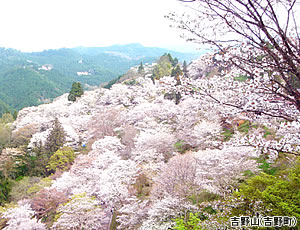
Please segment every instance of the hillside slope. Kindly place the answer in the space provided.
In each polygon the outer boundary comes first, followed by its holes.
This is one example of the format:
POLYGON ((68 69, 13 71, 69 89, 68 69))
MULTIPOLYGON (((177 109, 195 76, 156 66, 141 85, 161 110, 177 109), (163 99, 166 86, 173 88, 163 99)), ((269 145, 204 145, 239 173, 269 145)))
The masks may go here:
MULTIPOLYGON (((114 84, 111 89, 99 89, 85 92, 83 96, 74 103, 67 101, 67 93, 55 99, 53 103, 22 109, 14 123, 15 128, 13 135, 25 129, 34 129, 33 135, 28 146, 31 150, 46 142, 54 119, 58 118, 66 134, 66 145, 71 146, 79 152, 70 170, 45 179, 50 181, 45 189, 36 194, 56 194, 60 197, 67 197, 68 201, 60 201, 63 205, 53 207, 57 216, 52 213, 52 221, 47 220, 43 223, 31 217, 38 211, 34 202, 44 202, 32 195, 29 200, 19 202, 17 207, 4 209, 4 215, 7 219, 7 226, 21 226, 16 223, 28 223, 31 229, 47 229, 51 224, 53 229, 68 229, 80 227, 87 229, 103 229, 109 227, 121 229, 167 229, 175 224, 174 218, 179 218, 184 213, 201 213, 205 216, 199 223, 203 228, 212 229, 223 227, 230 227, 229 218, 248 205, 244 199, 240 199, 232 195, 239 183, 254 175, 267 175, 268 181, 275 177, 266 173, 271 173, 270 163, 284 168, 293 163, 296 159, 294 154, 300 151, 300 121, 287 122, 282 119, 250 113, 236 108, 217 103, 211 97, 198 93, 200 88, 209 86, 210 92, 220 100, 238 101, 244 105, 244 110, 255 104, 260 104, 260 99, 249 97, 243 90, 247 82, 235 80, 237 70, 233 68, 225 75, 210 75, 194 78, 181 77, 180 84, 175 78, 166 76, 155 81, 147 76, 136 78, 132 83, 114 84), (174 96, 180 92, 181 98, 177 105, 174 96), (258 173, 263 170, 263 174, 258 173)), ((299 117, 299 113, 292 105, 285 104, 285 111, 295 118, 299 117)), ((266 215, 269 209, 254 203, 255 212, 266 215)), ((198 70, 193 63, 190 67, 189 75, 199 74, 198 70)), ((289 213, 285 210, 280 214, 298 215, 291 205, 289 213)), ((297 191, 298 184, 294 184, 292 191, 297 191)), ((275 105, 269 102, 269 110, 275 105)), ((59 198, 48 198, 53 199, 59 203, 59 198)), ((284 180, 278 176, 277 181, 284 180)), ((299 170, 293 172, 295 176, 299 170)))
POLYGON ((145 63, 154 61, 165 52, 170 52, 188 60, 198 56, 200 54, 185 54, 157 48, 150 48, 135 44, 127 45, 107 47, 96 47, 92 48, 84 47, 70 49, 66 48, 55 50, 48 50, 41 52, 25 53, 12 49, 0 48, 0 85, 2 90, 0 92, 0 100, 3 102, 0 111, 8 111, 12 112, 14 109, 18 110, 26 106, 37 105, 46 100, 48 101, 60 95, 69 91, 71 86, 74 81, 80 82, 84 85, 95 86, 99 86, 101 83, 108 82, 122 74, 126 73, 129 68, 137 65, 141 62, 145 63))

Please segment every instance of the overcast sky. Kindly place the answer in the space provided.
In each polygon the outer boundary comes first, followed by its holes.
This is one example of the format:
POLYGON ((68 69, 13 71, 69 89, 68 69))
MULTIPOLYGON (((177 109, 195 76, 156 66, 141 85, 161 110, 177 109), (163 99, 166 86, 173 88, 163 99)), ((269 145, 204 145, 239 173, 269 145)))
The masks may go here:
POLYGON ((170 22, 163 17, 171 11, 183 11, 184 9, 177 0, 0 0, 0 47, 14 48, 24 51, 38 51, 46 49, 67 47, 86 46, 106 46, 117 44, 140 43, 145 46, 154 46, 159 47, 184 49, 191 50, 193 46, 188 44, 179 36, 180 32, 168 27, 170 22))

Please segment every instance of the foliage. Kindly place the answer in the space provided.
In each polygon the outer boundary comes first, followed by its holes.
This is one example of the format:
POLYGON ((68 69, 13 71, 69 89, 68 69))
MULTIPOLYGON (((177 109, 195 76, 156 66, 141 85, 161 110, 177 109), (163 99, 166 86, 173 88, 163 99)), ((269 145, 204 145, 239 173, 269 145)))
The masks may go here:
POLYGON ((163 54, 165 55, 161 56, 153 70, 153 74, 155 79, 159 79, 164 76, 168 76, 171 75, 172 69, 172 60, 173 60, 170 54, 163 54))
POLYGON ((128 80, 123 83, 130 86, 138 84, 137 83, 135 79, 130 79, 132 80, 128 80))
POLYGON ((179 230, 201 230, 201 227, 198 225, 201 220, 199 217, 198 213, 193 214, 195 213, 190 212, 189 214, 188 212, 188 216, 186 219, 184 216, 180 218, 176 218, 175 220, 176 226, 172 229, 179 230))
POLYGON ((144 67, 142 62, 141 62, 138 68, 138 73, 143 73, 144 71, 144 67))
POLYGON ((259 168, 262 169, 263 172, 270 175, 275 175, 277 171, 277 168, 276 167, 272 167, 270 163, 269 163, 264 159, 260 160, 257 162, 260 163, 259 168))
POLYGON ((11 124, 14 120, 12 115, 9 113, 4 113, 0 119, 0 154, 2 150, 2 149, 6 147, 10 146, 11 142, 11 124))
POLYGON ((74 101, 72 102, 76 101, 76 99, 81 97, 83 94, 83 90, 80 82, 73 82, 72 87, 69 93, 68 98, 69 101, 74 101))
POLYGON ((243 197, 247 202, 252 203, 256 201, 262 201, 266 211, 268 215, 279 216, 295 216, 296 218, 300 218, 300 193, 299 195, 300 185, 299 181, 300 175, 300 159, 299 156, 297 160, 294 165, 294 166, 287 170, 287 175, 283 176, 277 175, 275 176, 264 173, 249 179, 245 183, 240 186, 239 192, 235 193, 240 197, 243 197))
POLYGON ((46 167, 49 172, 54 172, 57 170, 64 171, 68 169, 73 162, 75 158, 74 151, 71 147, 63 147, 63 148, 56 151, 50 158, 46 167))
POLYGON ((247 120, 245 121, 241 124, 238 126, 238 130, 239 132, 247 134, 249 132, 250 126, 250 121, 247 120))
POLYGON ((12 183, 10 179, 3 177, 0 173, 0 206, 1 206, 6 202, 9 200, 10 196, 10 192, 12 188, 12 183))
POLYGON ((55 152, 61 147, 62 147, 65 142, 65 133, 63 128, 61 125, 61 124, 57 118, 54 119, 52 126, 52 130, 51 130, 49 135, 47 138, 45 145, 45 150, 48 155, 50 154, 51 155, 55 152))
POLYGON ((244 82, 248 80, 250 78, 246 75, 241 75, 237 77, 234 77, 235 82, 236 81, 239 81, 244 82))
POLYGON ((180 67, 181 66, 177 65, 172 69, 171 76, 176 77, 177 77, 183 74, 183 72, 180 67))
POLYGON ((32 187, 32 185, 39 182, 41 178, 37 177, 31 177, 25 176, 19 181, 15 181, 13 184, 10 195, 10 201, 15 202, 16 202, 22 199, 26 199, 30 198, 30 193, 28 193, 28 189, 32 187))
POLYGON ((206 190, 202 190, 198 193, 193 194, 187 198, 193 203, 193 204, 198 205, 202 203, 203 202, 208 202, 219 199, 221 197, 218 195, 213 193, 206 190))
POLYGON ((108 82, 104 87, 104 88, 109 89, 120 80, 123 75, 119 75, 118 77, 108 82))
POLYGON ((52 179, 48 177, 42 179, 37 183, 33 184, 33 186, 31 183, 31 187, 28 188, 26 192, 27 194, 31 196, 37 193, 46 187, 50 187, 52 184, 52 179))
POLYGON ((263 128, 265 132, 264 133, 263 137, 266 138, 269 136, 274 136, 275 135, 274 132, 275 131, 273 131, 269 128, 266 126, 263 127, 263 128))
MULTIPOLYGON (((84 85, 86 84, 96 86, 109 81, 126 72, 129 68, 137 65, 141 63, 151 63, 167 50, 164 49, 144 47, 140 45, 136 46, 131 44, 122 46, 95 48, 79 47, 71 49, 46 50, 41 52, 25 53, 11 49, 0 48, 0 115, 7 112, 13 112, 14 109, 19 110, 24 107, 41 104, 69 91, 72 83, 77 81, 84 85), (134 58, 127 59, 123 57, 111 54, 112 50, 117 53, 123 53, 134 58), (88 71, 92 74, 83 77, 78 75, 77 72, 88 71), (52 70, 46 70, 42 68, 44 66, 52 66, 52 70)), ((186 59, 191 60, 199 55, 193 54, 171 52, 181 59, 186 59)))
POLYGON ((224 128, 222 133, 220 134, 224 136, 224 140, 225 142, 230 140, 230 139, 233 135, 234 134, 234 130, 232 129, 230 129, 224 128))
POLYGON ((187 151, 192 148, 189 144, 186 143, 182 140, 177 141, 174 145, 174 146, 176 150, 177 151, 182 154, 186 152, 187 151))
POLYGON ((16 159, 19 163, 15 168, 15 169, 18 173, 19 176, 31 176, 44 177, 48 175, 45 167, 46 167, 47 163, 49 159, 49 156, 45 151, 43 147, 39 147, 41 148, 35 148, 32 153, 28 152, 22 156, 18 156, 16 159))

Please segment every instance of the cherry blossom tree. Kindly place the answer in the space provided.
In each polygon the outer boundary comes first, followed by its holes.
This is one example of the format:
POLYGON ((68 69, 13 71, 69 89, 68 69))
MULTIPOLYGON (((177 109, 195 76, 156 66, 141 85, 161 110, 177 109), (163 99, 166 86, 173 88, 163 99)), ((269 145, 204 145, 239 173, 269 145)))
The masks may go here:
MULTIPOLYGON (((168 16, 174 23, 179 28, 185 31, 187 39, 194 42, 207 45, 219 52, 219 57, 211 58, 216 63, 227 67, 232 66, 237 67, 240 71, 236 77, 242 76, 250 80, 249 84, 256 88, 255 93, 260 93, 268 96, 269 101, 280 101, 292 105, 300 112, 300 42, 299 29, 297 23, 297 15, 300 5, 297 0, 288 1, 262 0, 264 1, 253 0, 249 1, 231 0, 178 0, 185 3, 191 9, 191 13, 181 16, 172 13, 168 16)), ((271 116, 281 116, 289 119, 288 113, 287 115, 280 105, 275 114, 273 110, 269 114, 267 108, 256 108, 252 109, 248 108, 248 111, 259 113, 266 113, 271 116)), ((214 101, 221 102, 216 98, 214 98, 207 90, 203 92, 216 100, 214 101)), ((244 105, 227 103, 229 105, 240 108, 244 105)))
POLYGON ((46 230, 46 226, 35 218, 34 216, 35 214, 34 210, 32 210, 30 206, 31 206, 29 202, 28 202, 24 200, 19 202, 18 206, 14 208, 10 208, 4 212, 3 217, 9 219, 7 223, 7 226, 3 229, 8 230, 13 230, 17 229, 24 230, 46 230))

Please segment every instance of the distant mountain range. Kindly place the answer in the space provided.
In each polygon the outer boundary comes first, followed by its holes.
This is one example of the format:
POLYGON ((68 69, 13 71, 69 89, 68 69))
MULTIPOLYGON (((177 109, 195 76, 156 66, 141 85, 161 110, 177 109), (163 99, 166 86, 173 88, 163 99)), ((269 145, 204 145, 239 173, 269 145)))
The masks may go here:
POLYGON ((24 107, 41 104, 47 102, 56 97, 70 90, 73 81, 80 81, 85 87, 90 86, 97 86, 102 83, 107 82, 127 72, 130 67, 138 65, 140 62, 147 63, 153 62, 165 53, 170 53, 173 57, 177 57, 181 61, 185 60, 188 62, 198 57, 202 53, 182 53, 160 48, 152 47, 145 47, 139 44, 130 44, 126 45, 115 45, 107 47, 87 47, 65 48, 54 50, 48 50, 40 52, 26 53, 12 49, 0 48, 0 114, 9 111, 18 110, 24 107))

